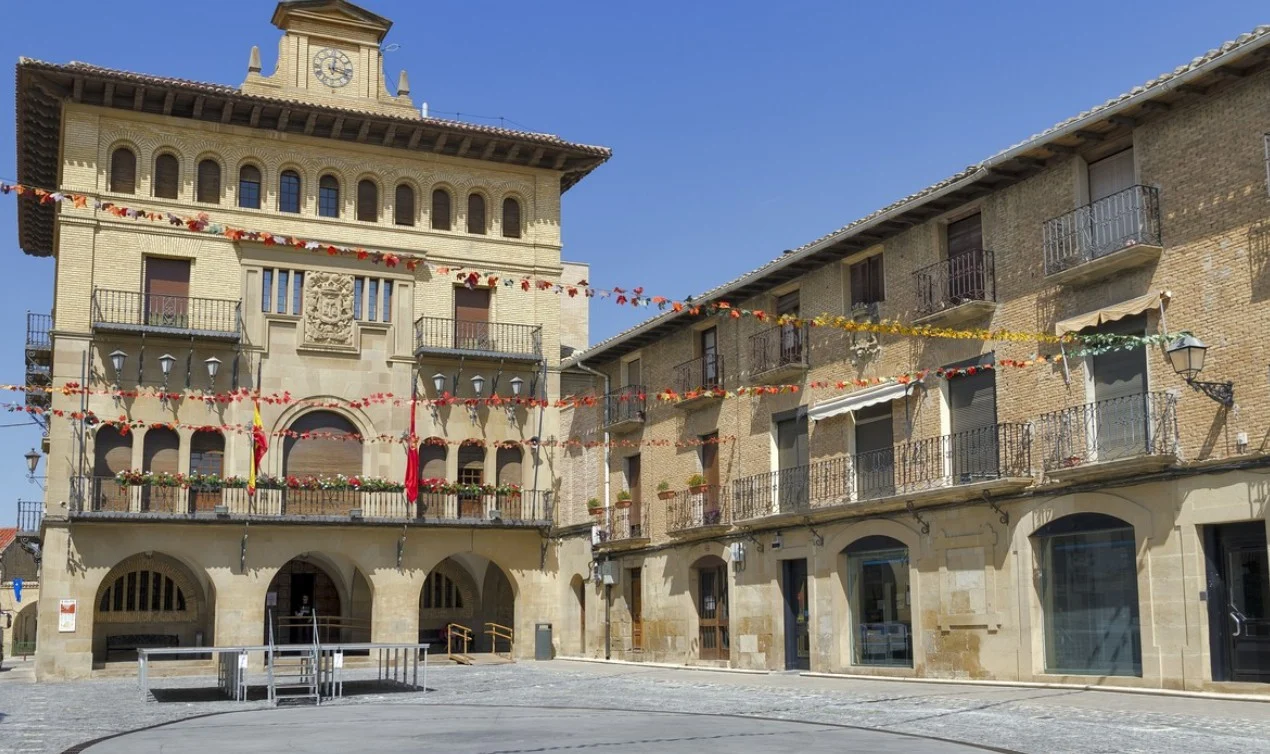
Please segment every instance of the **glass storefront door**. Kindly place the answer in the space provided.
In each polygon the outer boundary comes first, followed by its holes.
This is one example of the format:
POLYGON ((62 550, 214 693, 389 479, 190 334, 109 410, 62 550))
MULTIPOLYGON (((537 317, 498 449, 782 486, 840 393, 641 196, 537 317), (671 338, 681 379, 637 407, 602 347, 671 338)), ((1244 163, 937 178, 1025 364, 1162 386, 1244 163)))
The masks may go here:
POLYGON ((854 664, 911 667, 913 663, 912 632, 912 613, 908 549, 902 543, 888 537, 873 536, 859 540, 844 551, 847 556, 847 585, 852 627, 854 664))

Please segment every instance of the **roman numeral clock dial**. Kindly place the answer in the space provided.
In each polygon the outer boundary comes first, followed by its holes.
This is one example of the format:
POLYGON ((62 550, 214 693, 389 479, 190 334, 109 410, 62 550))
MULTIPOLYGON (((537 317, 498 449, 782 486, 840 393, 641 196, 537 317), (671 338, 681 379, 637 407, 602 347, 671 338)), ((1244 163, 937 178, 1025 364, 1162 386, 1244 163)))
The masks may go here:
POLYGON ((322 84, 335 88, 342 87, 350 83, 353 73, 353 67, 351 59, 344 52, 331 48, 325 48, 318 51, 313 58, 313 72, 315 76, 322 84))

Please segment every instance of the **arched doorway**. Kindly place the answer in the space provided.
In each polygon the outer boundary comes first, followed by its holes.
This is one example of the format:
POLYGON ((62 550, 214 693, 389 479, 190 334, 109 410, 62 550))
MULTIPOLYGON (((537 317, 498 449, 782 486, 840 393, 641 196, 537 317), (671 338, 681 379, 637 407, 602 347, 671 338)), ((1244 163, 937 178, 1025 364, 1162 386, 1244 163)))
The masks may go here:
POLYGON ((1076 513, 1049 522, 1033 534, 1041 565, 1038 584, 1044 621, 1045 673, 1068 675, 1111 675, 1140 676, 1142 672, 1135 534, 1132 525, 1116 517, 1098 513, 1076 513))
POLYGON ((890 537, 875 535, 860 538, 843 549, 846 574, 845 581, 850 615, 852 643, 852 662, 857 665, 913 667, 911 576, 908 548, 901 542, 890 537))
MULTIPOLYGON (((453 622, 470 630, 472 637, 470 652, 495 652, 495 645, 489 631, 495 626, 513 630, 515 625, 515 594, 510 580, 499 566, 486 558, 468 552, 445 558, 430 572, 421 591, 419 606, 420 640, 445 646, 446 627, 453 622)), ((498 640, 497 651, 507 651, 506 640, 498 640)), ((462 647, 456 640, 455 650, 462 647)))
POLYGON ((198 482, 200 478, 224 476, 224 436, 218 431, 209 429, 196 431, 191 438, 190 447, 190 483, 189 492, 190 500, 189 507, 191 512, 212 512, 221 502, 221 494, 218 485, 203 485, 198 482))
POLYGON ((94 442, 94 477, 91 494, 91 508, 96 511, 129 511, 130 492, 128 488, 118 485, 115 481, 115 476, 118 472, 132 470, 132 433, 124 434, 113 426, 100 426, 95 433, 94 442))
POLYGON ((171 646, 206 646, 212 643, 211 625, 213 612, 209 592, 191 570, 175 558, 159 553, 141 553, 123 560, 110 571, 100 585, 94 605, 93 652, 95 662, 133 660, 137 648, 171 646))
POLYGON ((429 515, 436 517, 445 516, 447 494, 438 490, 447 480, 447 460, 448 446, 445 438, 431 437, 421 443, 419 449, 419 466, 420 494, 418 504, 418 517, 429 515))
POLYGON ((34 654, 37 639, 38 617, 38 602, 32 602, 21 609, 14 618, 11 630, 12 634, 11 655, 28 656, 34 654))
POLYGON ((586 582, 580 574, 574 574, 570 584, 570 590, 575 603, 578 614, 578 650, 580 655, 585 655, 586 649, 586 582))
POLYGON ((275 643, 307 643, 313 641, 315 624, 318 640, 325 643, 368 641, 371 634, 371 592, 369 583, 358 569, 353 569, 351 584, 345 585, 338 569, 311 556, 303 555, 292 559, 282 566, 272 578, 265 599, 266 621, 264 640, 268 642, 269 622, 273 625, 275 643))
POLYGON ((698 624, 698 651, 700 660, 730 660, 729 598, 727 565, 719 556, 709 555, 699 559, 692 566, 698 624))

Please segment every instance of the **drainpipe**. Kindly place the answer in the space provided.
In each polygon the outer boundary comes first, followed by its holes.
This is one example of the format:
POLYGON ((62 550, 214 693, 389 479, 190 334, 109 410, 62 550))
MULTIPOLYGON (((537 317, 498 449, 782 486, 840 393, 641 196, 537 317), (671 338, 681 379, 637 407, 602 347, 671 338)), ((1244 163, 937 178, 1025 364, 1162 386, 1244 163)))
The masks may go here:
MULTIPOLYGON (((602 423, 604 427, 603 438, 603 501, 607 518, 610 502, 610 459, 609 434, 607 430, 607 421, 608 405, 606 401, 603 405, 604 413, 602 423)), ((605 584, 605 660, 611 659, 611 592, 611 585, 605 584)), ((611 389, 610 378, 605 374, 593 369, 578 361, 574 365, 582 371, 601 378, 604 386, 603 394, 607 397, 611 389)))

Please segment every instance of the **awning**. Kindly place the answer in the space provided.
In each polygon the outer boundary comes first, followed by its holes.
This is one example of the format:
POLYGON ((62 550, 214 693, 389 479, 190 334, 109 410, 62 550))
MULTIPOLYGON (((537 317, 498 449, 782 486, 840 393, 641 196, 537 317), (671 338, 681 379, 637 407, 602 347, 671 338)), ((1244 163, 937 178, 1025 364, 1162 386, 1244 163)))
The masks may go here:
POLYGON ((904 397, 910 385, 898 383, 890 383, 853 392, 846 395, 812 405, 808 411, 808 418, 813 422, 848 413, 881 403, 888 402, 904 397))
POLYGON ((1158 306, 1161 301, 1166 301, 1171 298, 1171 291, 1158 291, 1057 322, 1055 326, 1055 334, 1059 336, 1133 316, 1158 306))

